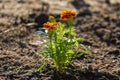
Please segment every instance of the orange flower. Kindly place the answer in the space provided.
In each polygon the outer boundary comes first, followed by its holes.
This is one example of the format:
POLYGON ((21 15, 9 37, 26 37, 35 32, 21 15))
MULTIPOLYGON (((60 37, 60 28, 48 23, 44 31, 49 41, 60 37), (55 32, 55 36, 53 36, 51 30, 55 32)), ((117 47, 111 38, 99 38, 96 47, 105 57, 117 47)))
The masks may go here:
POLYGON ((43 24, 44 28, 45 28, 51 31, 54 31, 54 28, 58 26, 59 25, 55 22, 47 22, 43 24))
POLYGON ((76 16, 76 12, 75 12, 71 10, 63 10, 61 13, 60 18, 63 20, 67 20, 72 18, 72 17, 76 16))

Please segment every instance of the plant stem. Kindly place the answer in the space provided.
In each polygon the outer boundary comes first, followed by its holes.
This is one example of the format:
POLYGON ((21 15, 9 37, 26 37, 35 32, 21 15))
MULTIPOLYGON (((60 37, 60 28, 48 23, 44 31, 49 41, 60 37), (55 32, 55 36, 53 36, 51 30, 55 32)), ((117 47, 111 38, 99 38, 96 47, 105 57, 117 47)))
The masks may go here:
POLYGON ((51 56, 52 58, 54 54, 53 53, 53 49, 52 45, 53 47, 52 42, 52 33, 50 31, 49 33, 50 45, 49 43, 51 51, 50 57, 51 56))
POLYGON ((71 37, 72 25, 72 19, 70 19, 67 21, 68 23, 69 28, 68 26, 69 30, 69 34, 68 37, 70 40, 71 42, 72 38, 71 39, 72 35, 71 37))

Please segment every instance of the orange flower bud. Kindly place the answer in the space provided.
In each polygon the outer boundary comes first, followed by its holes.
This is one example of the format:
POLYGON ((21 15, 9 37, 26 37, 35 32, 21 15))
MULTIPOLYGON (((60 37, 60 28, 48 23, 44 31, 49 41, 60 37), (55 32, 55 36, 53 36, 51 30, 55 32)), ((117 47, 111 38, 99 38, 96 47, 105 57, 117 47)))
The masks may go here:
POLYGON ((76 17, 76 12, 75 12, 71 10, 63 10, 61 13, 60 18, 63 20, 67 20, 73 18, 75 15, 76 17))

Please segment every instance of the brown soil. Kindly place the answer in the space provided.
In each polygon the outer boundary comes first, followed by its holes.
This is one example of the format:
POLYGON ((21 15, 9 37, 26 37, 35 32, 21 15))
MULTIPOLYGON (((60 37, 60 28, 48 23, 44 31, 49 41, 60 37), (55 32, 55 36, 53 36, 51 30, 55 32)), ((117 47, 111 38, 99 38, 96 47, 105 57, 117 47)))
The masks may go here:
POLYGON ((76 0, 67 0, 63 1, 63 0, 58 1, 54 0, 0 0, 0 80, 120 80, 120 1, 118 0, 80 0, 82 1, 76 0), (35 34, 35 31, 41 28, 43 23, 47 21, 49 15, 54 15, 57 19, 59 16, 60 11, 67 8, 71 9, 76 10, 78 14, 74 20, 74 25, 76 29, 76 33, 78 37, 81 36, 85 39, 82 43, 83 44, 90 50, 92 54, 90 55, 84 55, 81 57, 73 60, 73 62, 75 66, 73 67, 71 66, 69 70, 67 70, 62 73, 58 73, 47 65, 43 70, 43 73, 41 74, 38 73, 37 70, 42 63, 43 56, 39 54, 38 54, 43 48, 42 43, 44 40, 44 38, 39 36, 40 35, 35 34))

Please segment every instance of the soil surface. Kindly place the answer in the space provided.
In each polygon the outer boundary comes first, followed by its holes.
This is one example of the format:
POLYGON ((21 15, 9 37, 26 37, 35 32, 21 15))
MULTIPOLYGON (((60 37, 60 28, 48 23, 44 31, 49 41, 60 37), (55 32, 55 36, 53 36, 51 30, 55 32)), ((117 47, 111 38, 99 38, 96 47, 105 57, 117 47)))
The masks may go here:
POLYGON ((0 80, 120 80, 120 0, 0 0, 0 80), (58 20, 60 12, 65 9, 71 9, 77 11, 77 15, 74 20, 74 26, 76 29, 76 33, 78 37, 81 36, 85 39, 82 43, 83 44, 90 50, 92 54, 90 55, 86 55, 86 54, 79 58, 75 59, 72 61, 75 66, 73 67, 69 70, 62 72, 64 73, 59 74, 52 69, 48 65, 43 69, 43 73, 41 74, 38 73, 37 70, 42 63, 43 61, 43 56, 39 53, 43 48, 43 43, 45 39, 37 34, 35 34, 36 31, 41 29, 44 22, 48 21, 48 16, 50 15, 54 15, 58 20))

